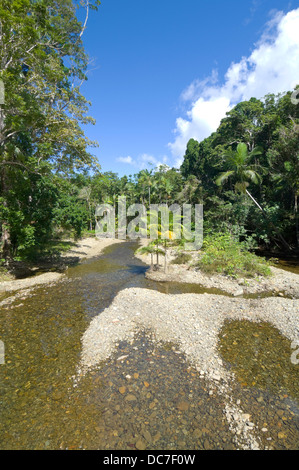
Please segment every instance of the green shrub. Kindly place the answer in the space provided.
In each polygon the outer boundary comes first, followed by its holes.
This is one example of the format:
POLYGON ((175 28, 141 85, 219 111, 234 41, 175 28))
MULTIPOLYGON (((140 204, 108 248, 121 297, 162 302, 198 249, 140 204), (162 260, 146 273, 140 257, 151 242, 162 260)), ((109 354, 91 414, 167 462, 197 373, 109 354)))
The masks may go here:
POLYGON ((190 254, 184 253, 178 253, 176 257, 173 259, 171 263, 174 264, 187 264, 191 261, 192 257, 190 254))
POLYGON ((200 256, 197 266, 203 271, 207 273, 221 273, 236 278, 241 277, 268 276, 271 274, 270 265, 265 259, 247 251, 243 243, 236 240, 228 233, 217 233, 219 234, 207 235, 204 239, 203 246, 202 248, 203 252, 200 256))

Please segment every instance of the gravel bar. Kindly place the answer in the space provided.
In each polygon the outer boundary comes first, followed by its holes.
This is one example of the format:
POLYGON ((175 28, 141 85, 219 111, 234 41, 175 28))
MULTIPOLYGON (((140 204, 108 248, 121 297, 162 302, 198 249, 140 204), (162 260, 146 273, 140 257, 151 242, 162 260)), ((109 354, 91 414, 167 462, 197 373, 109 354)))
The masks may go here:
POLYGON ((82 339, 82 354, 76 381, 90 369, 96 367, 101 367, 101 363, 117 352, 117 347, 120 341, 133 342, 139 332, 147 333, 153 342, 159 344, 167 342, 174 343, 179 351, 185 354, 186 359, 197 369, 201 377, 208 379, 212 390, 216 388, 224 397, 226 403, 223 412, 235 437, 236 444, 242 449, 260 450, 260 446, 254 423, 249 422, 249 414, 233 401, 230 393, 233 374, 225 368, 217 349, 219 332, 225 320, 240 320, 244 319, 256 322, 269 322, 291 341, 299 341, 299 300, 275 297, 259 299, 231 298, 224 296, 208 294, 189 294, 167 295, 152 290, 136 288, 129 288, 120 292, 109 307, 92 320, 82 339))
POLYGON ((268 321, 292 341, 299 339, 299 300, 275 297, 259 299, 231 298, 224 296, 205 294, 189 294, 167 295, 149 289, 131 288, 122 291, 117 295, 111 305, 98 316, 92 320, 82 339, 83 345, 81 364, 82 368, 91 367, 107 359, 113 352, 117 343, 122 340, 131 341, 139 331, 150 331, 153 341, 176 343, 186 355, 192 364, 205 372, 211 372, 223 375, 222 362, 218 356, 217 351, 218 334, 225 320, 229 319, 236 320, 245 319, 253 321, 268 321))

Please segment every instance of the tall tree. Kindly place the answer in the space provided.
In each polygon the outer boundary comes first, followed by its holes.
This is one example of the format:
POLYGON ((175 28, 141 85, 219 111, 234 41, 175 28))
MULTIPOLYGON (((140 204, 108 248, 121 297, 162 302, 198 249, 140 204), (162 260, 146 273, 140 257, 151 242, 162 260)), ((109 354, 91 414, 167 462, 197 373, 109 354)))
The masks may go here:
POLYGON ((279 130, 279 139, 275 144, 268 152, 267 156, 271 166, 272 181, 277 185, 277 190, 281 192, 281 196, 285 196, 291 193, 291 204, 293 211, 295 222, 296 244, 299 249, 299 221, 298 208, 299 186, 299 126, 293 125, 290 127, 282 126, 279 130))
POLYGON ((86 0, 78 2, 68 0, 2 0, 0 7, 0 79, 4 85, 5 98, 0 115, 0 165, 1 181, 0 194, 3 206, 1 225, 1 238, 4 254, 8 257, 10 241, 8 213, 9 209, 8 196, 16 177, 21 178, 31 173, 44 177, 54 171, 65 173, 82 168, 87 165, 97 166, 97 160, 88 152, 88 148, 97 144, 87 138, 80 126, 95 121, 86 114, 90 104, 80 92, 80 86, 86 79, 88 59, 83 46, 82 38, 90 9, 97 9, 100 0, 86 0), (86 8, 86 16, 83 24, 77 19, 76 12, 79 7, 86 8), (16 175, 15 168, 23 170, 16 175))
MULTIPOLYGON (((215 181, 218 186, 222 185, 229 177, 234 177, 235 181, 235 189, 248 195, 250 198, 267 219, 269 218, 264 210, 248 190, 247 188, 250 182, 257 184, 260 180, 260 176, 255 167, 251 164, 252 156, 259 155, 264 151, 260 148, 256 148, 249 152, 246 144, 242 142, 238 144, 236 151, 230 150, 223 154, 226 164, 231 168, 220 174, 215 181)), ((290 247, 275 226, 269 221, 273 229, 277 234, 286 249, 290 251, 290 247)))
POLYGON ((141 184, 144 189, 147 188, 148 192, 148 203, 150 206, 151 202, 151 195, 152 177, 152 170, 143 169, 145 170, 141 170, 139 174, 139 180, 141 184))

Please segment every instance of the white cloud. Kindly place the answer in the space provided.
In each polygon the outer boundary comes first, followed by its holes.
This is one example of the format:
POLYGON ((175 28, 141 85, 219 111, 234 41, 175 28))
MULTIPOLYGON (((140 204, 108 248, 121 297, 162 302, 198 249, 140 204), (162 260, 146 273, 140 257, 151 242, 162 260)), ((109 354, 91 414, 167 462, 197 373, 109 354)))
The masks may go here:
POLYGON ((182 162, 188 140, 192 138, 200 141, 211 134, 218 126, 221 120, 230 107, 230 100, 224 96, 220 96, 207 100, 200 98, 194 103, 191 109, 187 114, 188 120, 179 117, 176 122, 176 130, 177 136, 174 143, 169 145, 175 158, 176 156, 175 166, 178 167, 182 162))
POLYGON ((167 164, 168 158, 165 154, 159 158, 157 158, 152 155, 145 153, 139 155, 134 159, 130 156, 117 158, 117 161, 121 163, 128 164, 136 167, 137 170, 148 169, 152 168, 155 169, 161 165, 163 165, 167 164))
POLYGON ((167 156, 163 156, 159 159, 151 155, 145 153, 140 156, 139 155, 138 161, 140 170, 141 169, 145 169, 151 167, 154 169, 160 166, 160 165, 164 165, 167 164, 168 158, 167 156))
POLYGON ((225 75, 223 85, 218 82, 217 71, 213 71, 211 76, 203 80, 194 80, 191 84, 182 94, 181 99, 191 102, 190 108, 186 116, 177 118, 174 132, 175 136, 174 141, 168 144, 173 156, 176 160, 176 167, 181 164, 188 140, 194 138, 199 141, 207 137, 216 130, 221 120, 234 105, 243 100, 248 100, 252 97, 261 98, 268 93, 275 93, 291 91, 299 82, 299 8, 286 13, 277 12, 266 26, 264 33, 249 57, 243 57, 238 63, 232 63, 225 75))
POLYGON ((117 160, 118 162, 132 165, 135 163, 131 156, 126 156, 128 157, 121 157, 117 158, 117 160))
POLYGON ((196 79, 183 91, 181 95, 181 99, 185 101, 193 100, 195 95, 210 84, 217 84, 218 78, 218 71, 214 69, 212 72, 211 76, 201 80, 196 79))

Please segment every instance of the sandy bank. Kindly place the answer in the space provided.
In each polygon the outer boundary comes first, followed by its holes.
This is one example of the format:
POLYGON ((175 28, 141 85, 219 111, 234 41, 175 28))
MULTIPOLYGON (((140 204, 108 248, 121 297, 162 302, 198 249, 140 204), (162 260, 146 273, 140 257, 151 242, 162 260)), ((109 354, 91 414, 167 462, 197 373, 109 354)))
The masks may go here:
MULTIPOLYGON (((272 293, 276 295, 286 296, 294 298, 299 298, 299 275, 276 267, 271 267, 272 276, 268 277, 261 276, 254 278, 246 278, 234 279, 228 276, 218 274, 208 275, 196 268, 185 264, 171 264, 177 253, 173 250, 169 250, 168 255, 168 264, 167 273, 164 273, 164 257, 160 255, 158 270, 156 265, 154 270, 149 269, 146 273, 146 277, 159 282, 172 281, 186 283, 200 284, 202 286, 208 288, 215 288, 233 295, 238 296, 249 294, 255 294, 272 293)), ((151 261, 151 255, 136 253, 134 255, 144 262, 150 267, 151 261)), ((145 245, 149 242, 143 239, 140 244, 145 245)), ((154 262, 156 262, 156 257, 154 254, 154 262)))
POLYGON ((86 238, 76 241, 76 245, 66 252, 61 255, 62 257, 67 259, 73 256, 78 258, 79 260, 88 259, 98 256, 102 253, 105 248, 111 245, 117 243, 121 243, 125 241, 112 238, 105 238, 101 239, 95 238, 90 238, 86 238))
MULTIPOLYGON (((110 238, 100 240, 96 238, 84 238, 84 239, 76 241, 75 245, 68 251, 61 254, 61 258, 63 261, 64 268, 67 270, 68 264, 76 264, 84 259, 88 259, 94 257, 99 256, 106 247, 116 243, 124 241, 110 238)), ((15 279, 13 280, 0 282, 0 293, 5 293, 33 287, 38 285, 51 283, 57 281, 65 275, 60 272, 52 272, 53 267, 49 266, 50 272, 45 272, 45 273, 21 279, 15 279)))

